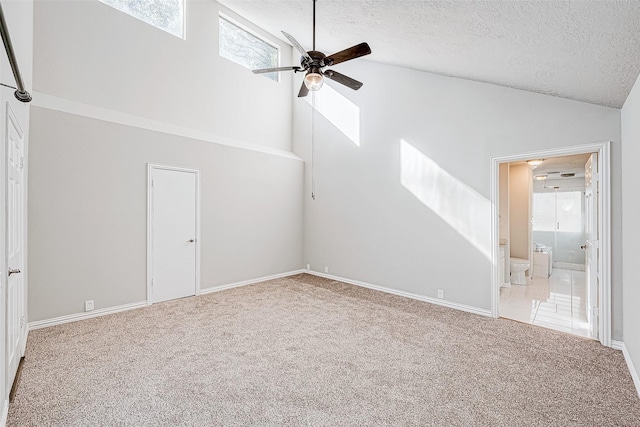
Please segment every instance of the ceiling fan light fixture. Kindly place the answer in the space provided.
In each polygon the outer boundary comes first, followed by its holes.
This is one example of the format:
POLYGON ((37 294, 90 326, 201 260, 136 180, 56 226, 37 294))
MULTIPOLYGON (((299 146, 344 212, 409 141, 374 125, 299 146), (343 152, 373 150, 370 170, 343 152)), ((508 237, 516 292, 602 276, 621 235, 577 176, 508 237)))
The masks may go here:
POLYGON ((332 66, 371 54, 371 50, 366 41, 328 56, 321 52, 316 50, 316 0, 312 0, 313 4, 313 46, 311 51, 306 51, 294 37, 282 30, 282 32, 292 45, 301 55, 300 66, 290 66, 265 68, 252 70, 253 74, 260 74, 289 71, 300 72, 306 72, 303 82, 297 97, 304 97, 308 95, 309 91, 317 91, 321 89, 323 85, 325 77, 337 83, 345 86, 353 90, 358 90, 364 85, 356 80, 333 70, 322 70, 326 67, 332 66))
POLYGON ((323 75, 315 71, 317 70, 312 70, 305 75, 304 82, 305 86, 311 91, 317 91, 323 86, 324 80, 323 75))
POLYGON ((538 166, 545 160, 543 159, 531 159, 533 160, 528 160, 527 163, 531 166, 538 166))

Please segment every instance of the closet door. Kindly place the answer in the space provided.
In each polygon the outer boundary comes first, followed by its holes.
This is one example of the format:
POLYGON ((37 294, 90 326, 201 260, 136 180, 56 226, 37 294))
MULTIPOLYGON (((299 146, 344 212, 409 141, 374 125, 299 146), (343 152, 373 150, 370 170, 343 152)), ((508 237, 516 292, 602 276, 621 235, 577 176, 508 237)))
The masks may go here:
POLYGON ((19 123, 8 103, 6 109, 5 127, 6 149, 6 216, 6 253, 7 261, 6 284, 6 352, 7 373, 6 390, 10 390, 21 358, 25 335, 26 322, 24 309, 25 305, 24 252, 25 237, 24 228, 24 211, 25 207, 24 188, 24 136, 19 123))

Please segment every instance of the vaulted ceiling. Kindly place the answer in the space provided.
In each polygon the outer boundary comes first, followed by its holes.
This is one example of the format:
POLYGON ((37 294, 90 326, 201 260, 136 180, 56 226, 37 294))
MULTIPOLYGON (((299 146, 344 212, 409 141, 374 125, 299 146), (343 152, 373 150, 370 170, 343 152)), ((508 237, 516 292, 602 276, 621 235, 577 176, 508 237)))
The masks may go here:
MULTIPOLYGON (((449 76, 485 82, 617 108, 622 106, 640 72, 640 1, 590 1, 515 1, 423 0, 403 1, 353 0, 349 1, 317 0, 317 50, 329 54, 364 41, 369 43, 373 52, 366 59, 449 76)), ((312 50, 312 0, 218 0, 225 6, 268 31, 284 39, 279 31, 284 30, 297 38, 306 49, 312 50)))

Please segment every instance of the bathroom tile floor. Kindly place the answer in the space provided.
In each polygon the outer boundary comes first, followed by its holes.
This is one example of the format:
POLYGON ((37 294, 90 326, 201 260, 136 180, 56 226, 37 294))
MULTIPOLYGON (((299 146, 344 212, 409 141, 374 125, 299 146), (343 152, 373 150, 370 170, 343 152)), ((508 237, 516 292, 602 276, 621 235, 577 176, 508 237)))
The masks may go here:
POLYGON ((587 318, 587 290, 585 276, 586 272, 560 269, 553 269, 551 275, 548 279, 540 278, 527 279, 528 285, 516 285, 512 284, 510 288, 501 287, 500 292, 500 317, 507 318, 590 338, 590 331, 587 318))

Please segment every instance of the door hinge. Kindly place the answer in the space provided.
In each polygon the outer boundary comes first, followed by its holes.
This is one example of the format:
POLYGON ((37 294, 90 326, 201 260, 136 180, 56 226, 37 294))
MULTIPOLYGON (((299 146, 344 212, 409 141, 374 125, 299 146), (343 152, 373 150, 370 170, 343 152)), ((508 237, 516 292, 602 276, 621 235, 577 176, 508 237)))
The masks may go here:
POLYGON ((599 173, 592 173, 592 181, 599 181, 599 173))
POLYGON ((151 286, 153 289, 154 285, 154 279, 152 279, 151 282, 151 286))
POLYGON ((592 312, 593 316, 599 316, 600 312, 599 307, 592 307, 592 312))
POLYGON ((20 160, 20 167, 21 169, 24 168, 24 157, 21 157, 20 160))
POLYGON ((20 323, 20 327, 23 328, 24 328, 25 322, 25 316, 21 316, 20 323))
POLYGON ((597 248, 595 249, 599 248, 599 240, 593 240, 589 243, 591 243, 591 248, 597 248))

